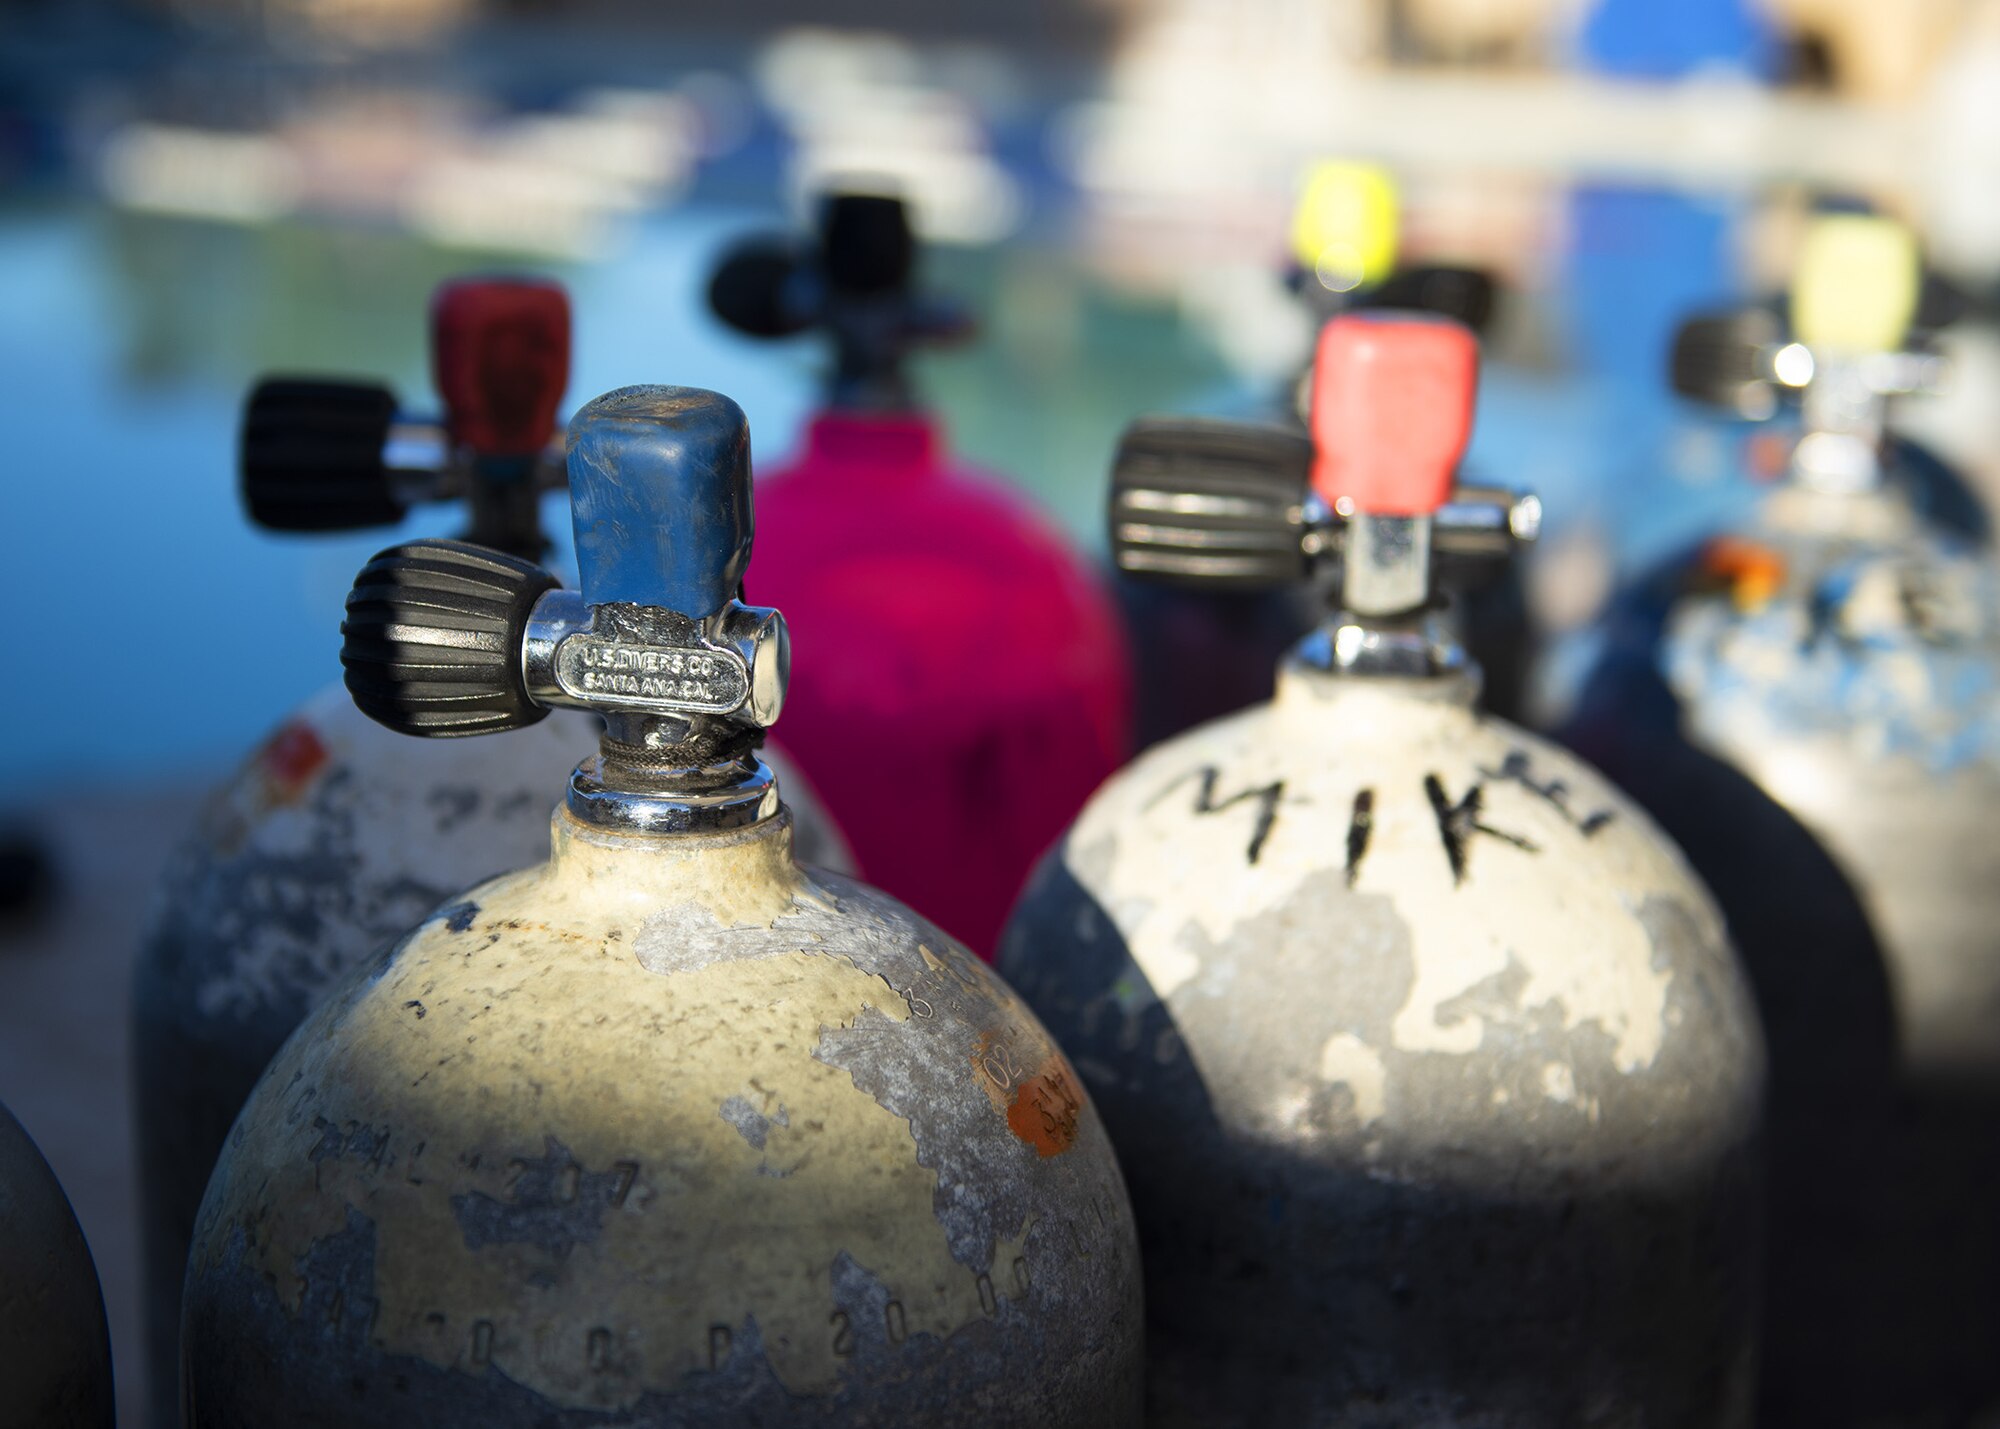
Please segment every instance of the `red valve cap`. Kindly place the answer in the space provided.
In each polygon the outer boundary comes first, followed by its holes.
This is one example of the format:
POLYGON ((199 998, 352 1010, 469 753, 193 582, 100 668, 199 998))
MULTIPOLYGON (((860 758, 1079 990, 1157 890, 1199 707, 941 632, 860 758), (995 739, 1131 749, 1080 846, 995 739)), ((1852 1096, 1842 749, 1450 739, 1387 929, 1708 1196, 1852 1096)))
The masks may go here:
POLYGON ((452 440, 482 456, 525 457, 540 453, 554 437, 558 408, 569 379, 571 318, 568 299, 562 287, 546 280, 484 278, 449 281, 437 290, 431 304, 433 379, 444 405, 447 428, 452 440))
POLYGON ((1433 513, 1447 502, 1470 433, 1477 385, 1478 342, 1462 324, 1439 318, 1387 312, 1346 314, 1331 319, 1321 330, 1312 378, 1311 427, 1315 451, 1311 480, 1315 492, 1330 505, 1345 498, 1359 512, 1388 516, 1412 516, 1433 513))

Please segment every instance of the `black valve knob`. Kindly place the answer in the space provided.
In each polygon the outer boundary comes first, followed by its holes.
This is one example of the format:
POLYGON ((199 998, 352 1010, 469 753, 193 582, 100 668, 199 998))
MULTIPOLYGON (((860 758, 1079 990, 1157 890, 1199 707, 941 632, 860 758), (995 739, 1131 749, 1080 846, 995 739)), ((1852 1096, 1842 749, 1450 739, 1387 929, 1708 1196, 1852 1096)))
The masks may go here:
POLYGON ((741 242, 728 251, 711 278, 708 295, 711 309, 725 324, 749 336, 766 339, 788 337, 804 331, 814 320, 813 304, 801 290, 808 260, 799 243, 790 237, 756 236, 741 242))
POLYGON ((346 686, 364 714, 398 733, 434 737, 490 734, 534 724, 548 712, 531 700, 522 673, 521 646, 536 601, 560 584, 548 572, 526 561, 463 542, 424 539, 381 551, 358 575, 346 603, 342 655, 346 686))
POLYGON ((1785 340, 1783 325, 1776 314, 1760 307, 1729 312, 1701 314, 1684 321, 1675 332, 1670 359, 1670 380, 1674 391, 1693 400, 1732 409, 1750 416, 1768 416, 1776 407, 1767 355, 1785 340))
POLYGON ((861 296, 883 295, 909 287, 915 269, 917 249, 904 200, 892 196, 856 193, 835 193, 825 196, 820 213, 821 261, 829 286, 837 292, 861 296))
POLYGON ((1109 506, 1110 544, 1116 569, 1132 577, 1224 589, 1257 590, 1296 584, 1308 577, 1310 559, 1305 549, 1305 506, 1313 451, 1309 437, 1286 429, 1195 418, 1145 418, 1126 428, 1114 460, 1109 506))
POLYGON ((1431 265, 1398 269, 1377 286, 1356 295, 1355 307, 1365 309, 1389 309, 1427 313, 1451 319, 1482 335, 1490 323, 1497 298, 1493 277, 1483 270, 1466 267, 1431 265))
POLYGON ((383 454, 398 409, 393 393, 375 384, 272 377, 257 384, 246 407, 240 444, 242 496, 253 520, 270 530, 321 531, 392 525, 403 519, 408 508, 394 492, 383 454))

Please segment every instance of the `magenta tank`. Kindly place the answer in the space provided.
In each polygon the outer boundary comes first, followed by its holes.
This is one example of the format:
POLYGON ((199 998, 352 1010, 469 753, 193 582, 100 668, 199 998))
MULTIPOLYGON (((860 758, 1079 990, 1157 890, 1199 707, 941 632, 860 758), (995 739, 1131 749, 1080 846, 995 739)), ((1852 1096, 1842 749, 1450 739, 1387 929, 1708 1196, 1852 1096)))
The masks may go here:
POLYGON ((827 410, 808 424, 802 451, 758 480, 759 533, 747 587, 757 600, 784 609, 797 635, 797 662, 787 715, 787 748, 839 820, 865 876, 991 959, 1002 923, 1033 865, 1127 752, 1131 697, 1129 661, 1118 616, 1097 575, 1030 503, 997 477, 952 462, 936 418, 920 412, 873 413, 827 410))

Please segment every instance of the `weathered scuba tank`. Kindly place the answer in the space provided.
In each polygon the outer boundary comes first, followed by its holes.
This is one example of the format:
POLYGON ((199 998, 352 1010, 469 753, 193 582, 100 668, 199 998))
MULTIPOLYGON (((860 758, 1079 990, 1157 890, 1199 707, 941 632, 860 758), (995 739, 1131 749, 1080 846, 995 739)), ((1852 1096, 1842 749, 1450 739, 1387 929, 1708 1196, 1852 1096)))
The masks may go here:
MULTIPOLYGON (((1116 590, 1132 644, 1136 674, 1135 742, 1140 749, 1271 697, 1278 665, 1286 652, 1316 624, 1321 614, 1309 592, 1294 583, 1229 578, 1189 585, 1151 580, 1143 570, 1120 570, 1116 590)), ((1494 302, 1492 278, 1476 269, 1434 265, 1399 266, 1400 202, 1394 179, 1377 165, 1327 160, 1313 166, 1302 186, 1290 227, 1285 282, 1318 326, 1341 312, 1374 308, 1432 311, 1481 329, 1490 317, 1494 302)), ((1313 374, 1308 364, 1278 394, 1261 394, 1253 404, 1255 420, 1303 429, 1313 374)), ((1518 667, 1525 658, 1525 639, 1517 639, 1498 663, 1490 663, 1483 693, 1489 708, 1511 711, 1518 703, 1518 667)), ((1214 449, 1183 469, 1227 473, 1232 426, 1212 425, 1196 440, 1214 449)), ((1191 433, 1175 427, 1161 433, 1130 432, 1125 450, 1135 467, 1143 467, 1152 448, 1191 438, 1191 433)), ((1496 584, 1514 630, 1526 621, 1511 565, 1501 564, 1497 576, 1481 570, 1476 579, 1496 584)), ((1225 525, 1242 517, 1229 506, 1234 494, 1221 488, 1200 493, 1213 519, 1225 525)), ((1146 524, 1156 515, 1142 507, 1114 507, 1113 520, 1146 524)), ((1148 559, 1146 543, 1113 544, 1121 559, 1148 559)), ((1477 606, 1481 638, 1493 625, 1494 599, 1477 606)), ((1134 470, 1139 482, 1123 501, 1144 501, 1145 472, 1134 470)), ((1474 642, 1480 655, 1496 654, 1492 640, 1474 642)))
POLYGON ((737 329, 766 338, 824 329, 836 352, 826 407, 809 422, 801 451, 759 477, 764 526, 748 592, 787 610, 801 635, 801 679, 785 741, 850 841, 862 874, 989 958, 1000 927, 1029 870, 1099 782, 1122 762, 1129 737, 1130 663, 1111 596, 1058 532, 997 478, 951 461, 939 418, 917 406, 905 375, 905 357, 917 343, 963 331, 964 319, 913 292, 916 249, 900 199, 835 193, 822 205, 817 241, 751 240, 724 260, 710 289, 716 312, 737 329), (927 789, 925 834, 910 838, 907 800, 892 783, 927 789))
MULTIPOLYGON (((1505 523, 1470 521, 1446 501, 1471 418, 1477 344, 1466 330, 1434 318, 1350 315, 1328 324, 1319 346, 1311 486, 1329 514, 1302 533, 1281 514, 1299 500, 1291 451, 1273 449, 1259 538, 1191 526, 1152 535, 1163 576, 1198 582, 1218 569, 1295 580, 1337 565, 1339 611, 1285 662, 1273 701, 1157 746, 1104 786, 1029 887, 1002 942, 1001 967, 1076 1058, 1126 1168, 1140 1229, 1149 1304, 1150 1422, 1157 1425, 1747 1426, 1753 1385, 1758 1130, 1763 1054, 1751 1000, 1710 899, 1646 818, 1586 765, 1474 707, 1478 674, 1441 621, 1432 556, 1474 557, 1505 539, 1505 523)), ((1208 489, 1199 451, 1157 472, 1161 504, 1208 489)))
POLYGON ((630 387, 595 400, 570 423, 568 468, 583 589, 563 592, 538 568, 456 543, 421 542, 385 551, 358 576, 344 627, 347 680, 360 706, 395 729, 426 734, 439 705, 478 705, 496 729, 535 720, 548 705, 594 708, 607 719, 600 751, 577 768, 555 813, 549 861, 465 892, 343 985, 291 1038, 244 1109, 203 1204, 183 1317, 187 1422, 196 1429, 273 1424, 372 1426, 856 1425, 1129 1426, 1140 1422, 1142 1312, 1136 1242, 1118 1167, 1097 1117, 1058 1048, 1007 987, 947 935, 872 888, 794 862, 791 819, 754 747, 786 699, 790 653, 784 617, 737 601, 752 535, 748 429, 735 403, 693 388, 630 387))
POLYGON ((1905 226, 1881 215, 1827 212, 1809 221, 1784 311, 1764 305, 1700 314, 1684 321, 1675 334, 1668 370, 1678 394, 1757 423, 1797 409, 1801 431, 1790 460, 1817 487, 1832 490, 1890 487, 1930 524, 1974 540, 1989 539, 1991 518, 1962 476, 1921 445, 1893 434, 1889 423, 1895 398, 1934 392, 1946 375, 1946 364, 1916 327, 1926 284, 1917 240, 1905 226))
MULTIPOLYGON (((595 722, 573 712, 495 740, 460 740, 428 751, 364 718, 338 684, 307 701, 210 800, 164 878, 135 977, 134 1064, 154 1418, 171 1422, 181 1284, 196 1208, 228 1129, 270 1057, 337 977, 380 950, 444 897, 486 876, 538 861, 546 849, 546 792, 592 744, 595 722)), ((568 372, 569 308, 561 288, 535 280, 468 280, 444 285, 433 303, 433 368, 444 419, 430 422, 400 412, 390 391, 366 384, 276 379, 259 384, 247 407, 241 456, 245 505, 261 526, 295 532, 396 523, 416 500, 462 499, 469 509, 471 540, 527 559, 541 558, 547 545, 537 509, 541 492, 561 479, 546 456, 568 372)), ((808 797, 799 804, 807 856, 843 856, 808 797)), ((452 731, 457 715, 438 713, 439 731, 452 731)), ((481 727, 477 708, 463 716, 467 731, 481 727)))
MULTIPOLYGON (((2000 575, 1986 555, 1923 522, 1882 457, 1877 424, 1817 419, 1810 408, 1788 479, 1767 497, 1755 521, 1663 570, 1618 602, 1607 645, 1563 737, 1637 797, 1681 844, 1716 893, 1754 979, 1771 1045, 1771 1219, 1761 1422, 1773 1427, 1966 1424, 2000 1405, 2000 1072, 2000 853, 1990 816, 2000 797, 2000 575)), ((1821 307, 1795 304, 1797 335, 1818 368, 1855 362, 1872 371, 1856 407, 1887 386, 1884 338, 1908 309, 1877 282, 1831 286, 1821 307)))
POLYGON ((90 1251, 61 1186, 31 1138, 4 1106, 0 1106, 0 1429, 111 1429, 116 1419, 109 1335, 98 1279, 90 1251))

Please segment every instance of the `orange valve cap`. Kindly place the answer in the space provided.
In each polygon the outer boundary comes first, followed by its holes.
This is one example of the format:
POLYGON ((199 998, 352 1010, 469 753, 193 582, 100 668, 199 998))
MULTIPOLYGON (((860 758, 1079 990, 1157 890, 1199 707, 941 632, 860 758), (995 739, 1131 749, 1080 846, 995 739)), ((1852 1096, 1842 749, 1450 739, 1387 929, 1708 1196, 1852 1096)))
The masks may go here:
POLYGON ((525 278, 483 278, 451 281, 438 288, 431 304, 433 379, 445 407, 447 429, 453 442, 483 457, 532 457, 545 450, 555 435, 558 408, 569 379, 571 324, 569 301, 562 287, 550 281, 525 278))
POLYGON ((1378 516, 1429 515, 1447 503, 1471 430, 1477 383, 1478 343, 1470 329, 1450 320, 1400 313, 1352 313, 1334 317, 1321 330, 1312 378, 1311 427, 1315 450, 1311 481, 1314 491, 1330 505, 1349 501, 1352 510, 1378 516))

